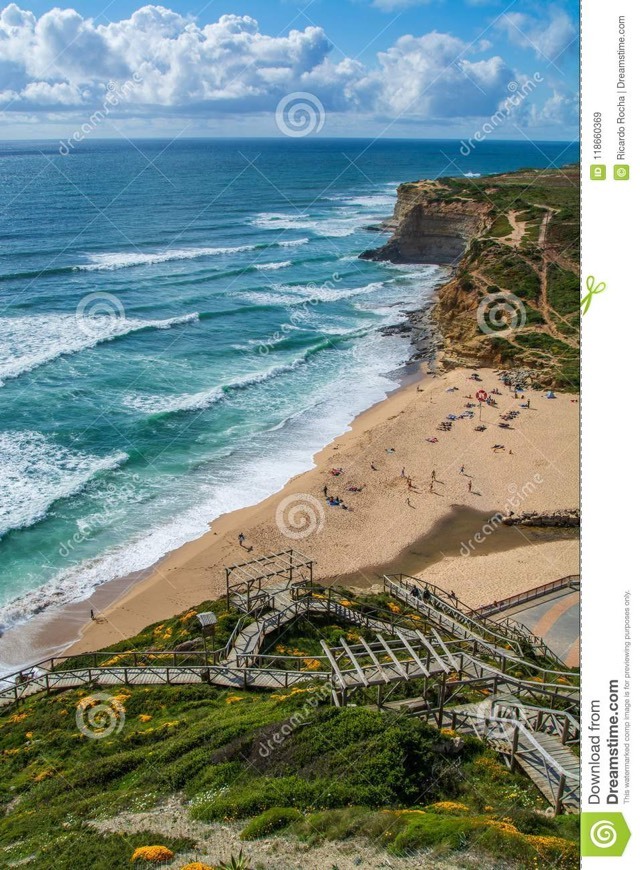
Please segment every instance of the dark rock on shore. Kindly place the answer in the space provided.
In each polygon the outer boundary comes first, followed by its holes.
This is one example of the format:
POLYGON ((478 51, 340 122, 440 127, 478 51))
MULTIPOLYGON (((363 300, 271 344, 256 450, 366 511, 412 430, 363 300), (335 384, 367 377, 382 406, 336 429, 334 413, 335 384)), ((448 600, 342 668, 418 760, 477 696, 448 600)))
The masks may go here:
POLYGON ((566 528, 580 527, 580 512, 577 508, 550 512, 523 512, 519 514, 503 518, 503 524, 510 526, 524 526, 566 528))

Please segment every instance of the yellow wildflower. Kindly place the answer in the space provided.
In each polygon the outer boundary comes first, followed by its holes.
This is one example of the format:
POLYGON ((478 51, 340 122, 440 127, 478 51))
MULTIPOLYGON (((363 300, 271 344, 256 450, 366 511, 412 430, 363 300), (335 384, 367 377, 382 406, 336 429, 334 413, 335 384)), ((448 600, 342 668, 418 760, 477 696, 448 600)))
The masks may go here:
POLYGON ((320 669, 321 663, 318 659, 308 658, 303 659, 305 665, 304 670, 315 670, 320 669))
POLYGON ((34 777, 34 781, 38 783, 44 780, 53 776, 53 770, 45 769, 39 773, 34 777))
POLYGON ((438 811, 454 813, 463 812, 469 812, 469 807, 461 803, 453 801, 440 801, 431 805, 430 808, 438 811))
POLYGON ((140 861, 144 861, 152 863, 163 863, 173 860, 174 854, 171 850, 164 846, 158 845, 146 846, 137 848, 134 852, 131 859, 132 862, 140 861))

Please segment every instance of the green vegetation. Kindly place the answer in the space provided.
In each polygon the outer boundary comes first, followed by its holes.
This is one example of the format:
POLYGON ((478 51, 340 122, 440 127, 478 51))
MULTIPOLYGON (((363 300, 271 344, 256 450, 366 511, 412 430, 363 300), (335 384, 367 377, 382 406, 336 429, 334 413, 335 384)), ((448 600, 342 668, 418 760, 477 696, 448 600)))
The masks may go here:
POLYGON ((549 302, 558 314, 563 315, 575 314, 579 310, 580 292, 579 276, 560 267, 553 262, 548 268, 548 290, 549 302))
POLYGON ((303 818, 303 814, 298 809, 289 807, 273 807, 250 821, 243 830, 240 838, 248 840, 256 839, 268 836, 284 828, 288 827, 295 822, 303 818))
MULTIPOLYGON (((224 647, 232 633, 241 614, 233 608, 228 610, 225 597, 214 601, 207 601, 178 615, 150 625, 133 638, 126 639, 111 645, 102 650, 96 661, 98 665, 124 666, 133 664, 134 657, 122 654, 134 651, 149 651, 184 650, 185 655, 180 659, 180 663, 186 663, 189 651, 204 651, 201 627, 197 619, 197 614, 209 611, 214 612, 218 619, 214 638, 207 638, 207 647, 209 651, 224 647), (104 656, 110 652, 113 656, 104 656)), ((58 668, 67 669, 86 666, 86 656, 67 658, 58 664, 58 668)), ((154 664, 169 663, 169 658, 160 656, 152 656, 154 664)))
POLYGON ((506 215, 500 214, 494 222, 489 231, 489 235, 493 237, 502 237, 510 235, 512 233, 513 229, 506 215))
POLYGON ((531 266, 524 257, 509 249, 505 252, 498 247, 493 247, 489 255, 485 257, 479 254, 477 260, 481 262, 482 274, 501 288, 523 298, 535 301, 540 297, 540 282, 538 274, 531 266))
POLYGON ((426 183, 421 187, 425 205, 456 201, 477 203, 484 216, 486 230, 481 237, 473 239, 454 279, 440 291, 440 300, 436 313, 453 359, 460 350, 466 362, 475 355, 480 363, 530 368, 539 371, 539 385, 574 390, 579 389, 579 216, 579 174, 577 166, 568 166, 558 170, 528 170, 497 176, 469 179, 454 178, 440 179, 436 186, 426 183), (480 329, 476 319, 477 307, 486 294, 512 294, 522 301, 514 329, 507 330, 509 317, 503 318, 506 327, 496 333, 495 320, 489 333, 480 329), (519 226, 514 234, 509 216, 510 212, 519 226))
POLYGON ((270 694, 220 691, 206 685, 128 689, 117 696, 127 713, 122 731, 99 740, 84 735, 76 726, 75 708, 84 693, 74 691, 31 702, 1 721, 0 740, 4 771, 0 796, 6 813, 0 843, 14 861, 35 855, 29 866, 48 867, 54 854, 56 868, 94 867, 112 870, 127 866, 134 847, 159 842, 176 852, 193 849, 193 842, 168 838, 157 831, 123 836, 100 834, 90 823, 126 811, 149 810, 172 794, 181 793, 191 802, 191 814, 198 820, 251 819, 242 832, 245 839, 266 836, 286 827, 301 838, 366 836, 399 851, 429 847, 438 842, 448 847, 485 846, 477 833, 488 829, 507 812, 512 818, 514 805, 522 808, 521 838, 542 828, 562 840, 568 850, 577 835, 565 820, 549 820, 531 811, 545 805, 528 779, 509 772, 477 739, 437 730, 416 719, 359 707, 340 709, 307 703, 313 687, 270 694), (450 822, 437 815, 439 801, 446 808, 454 798, 469 808, 462 820, 450 822), (297 711, 305 725, 295 728, 280 745, 272 740, 297 711), (453 843, 453 830, 466 832, 453 843))
MULTIPOLYGON (((0 795, 4 823, 0 835, 2 866, 23 862, 36 870, 87 867, 109 870, 130 867, 135 848, 160 844, 191 861, 199 842, 195 822, 237 824, 244 840, 285 835, 310 842, 361 837, 398 854, 424 849, 446 852, 468 850, 502 858, 508 854, 514 867, 530 867, 533 855, 546 856, 556 867, 576 868, 577 818, 550 819, 543 814, 546 803, 528 778, 508 770, 494 752, 474 737, 436 728, 420 719, 375 709, 375 689, 361 690, 363 706, 336 708, 311 671, 307 683, 273 692, 225 690, 207 685, 117 687, 108 693, 115 703, 110 730, 97 736, 85 702, 95 689, 68 690, 32 699, 0 716, 0 754, 3 766, 0 795), (128 823, 104 833, 96 824, 124 813, 148 813, 176 796, 185 802, 195 827, 181 838, 166 836, 146 819, 139 829, 128 823)), ((270 639, 272 654, 319 655, 319 640, 367 632, 322 616, 286 627, 270 639)), ((105 651, 110 656, 124 649, 141 649, 144 642, 194 641, 201 635, 192 609, 105 651)), ((335 591, 353 609, 384 614, 399 624, 416 625, 417 614, 384 594, 358 595, 339 589, 335 591)), ((472 686, 460 687, 457 697, 462 704, 483 697, 472 686)), ((213 609, 225 620, 226 603, 222 600, 203 604, 197 611, 213 609)), ((400 698, 416 690, 403 682, 395 695, 400 698)))

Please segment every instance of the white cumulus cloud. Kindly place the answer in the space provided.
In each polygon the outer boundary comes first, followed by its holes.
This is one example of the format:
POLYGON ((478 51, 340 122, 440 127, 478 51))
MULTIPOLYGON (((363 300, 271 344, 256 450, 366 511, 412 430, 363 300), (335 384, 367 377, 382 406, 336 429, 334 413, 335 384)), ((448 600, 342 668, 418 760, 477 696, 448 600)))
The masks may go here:
MULTIPOLYGON (((381 119, 450 123, 451 119, 477 118, 492 114, 505 98, 509 82, 517 78, 517 72, 483 40, 470 46, 454 35, 436 32, 402 36, 367 65, 353 58, 337 58, 323 29, 312 25, 277 36, 265 34, 256 20, 248 15, 225 14, 209 25, 160 5, 144 5, 127 18, 103 25, 73 9, 54 8, 38 17, 12 2, 0 12, 0 110, 25 120, 48 115, 79 117, 80 110, 94 111, 109 93, 132 81, 136 82, 113 109, 113 116, 156 119, 172 114, 201 119, 272 114, 282 97, 293 92, 309 92, 322 102, 326 112, 381 119)), ((553 51, 569 38, 569 24, 557 15, 543 26, 521 16, 506 17, 502 25, 515 40, 521 27, 540 42, 541 51, 553 51)), ((407 5, 415 0, 375 0, 377 5, 387 7, 407 5)), ((550 118, 555 114, 552 103, 543 116, 550 118)))
POLYGON ((577 24, 564 10, 557 8, 550 8, 546 19, 538 19, 526 14, 515 12, 508 12, 500 17, 496 23, 496 27, 506 33, 514 44, 522 48, 534 51, 537 58, 555 62, 573 45, 577 44, 578 30, 577 24))

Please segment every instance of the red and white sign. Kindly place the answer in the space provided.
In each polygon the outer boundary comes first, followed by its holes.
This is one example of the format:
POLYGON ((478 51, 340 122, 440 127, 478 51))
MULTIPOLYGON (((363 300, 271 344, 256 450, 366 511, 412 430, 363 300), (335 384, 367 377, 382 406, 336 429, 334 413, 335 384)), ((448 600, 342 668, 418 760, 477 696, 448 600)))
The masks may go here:
POLYGON ((481 402, 487 400, 488 396, 487 392, 483 390, 479 390, 476 394, 476 398, 481 402))

